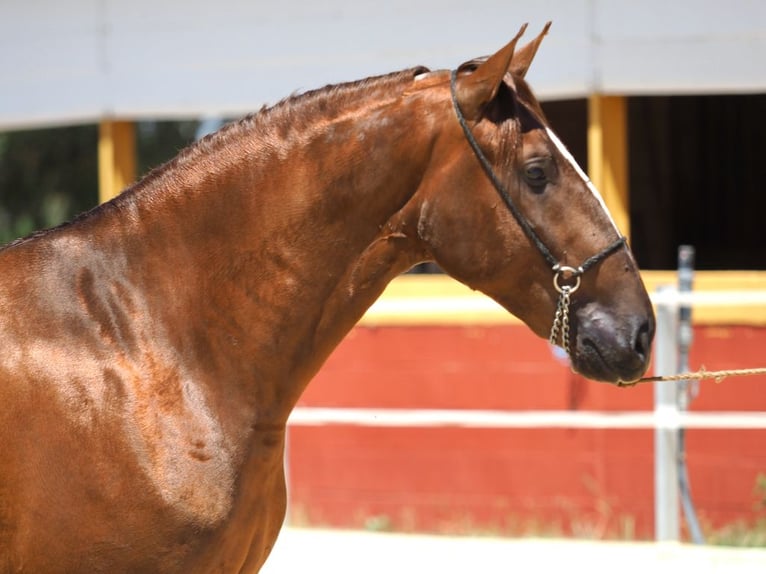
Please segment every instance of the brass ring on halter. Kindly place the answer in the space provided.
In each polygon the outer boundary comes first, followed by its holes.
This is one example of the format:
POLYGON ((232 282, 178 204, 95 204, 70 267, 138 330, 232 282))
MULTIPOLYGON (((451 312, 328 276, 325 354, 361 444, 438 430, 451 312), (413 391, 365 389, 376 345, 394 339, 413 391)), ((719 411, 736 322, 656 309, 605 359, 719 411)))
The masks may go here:
POLYGON ((580 287, 581 281, 581 276, 584 271, 582 267, 576 268, 568 266, 557 265, 552 269, 555 273, 553 283, 556 290, 560 293, 564 293, 565 291, 570 294, 575 292, 580 287), (575 282, 573 285, 560 285, 560 279, 563 275, 567 275, 567 281, 574 276, 575 282))

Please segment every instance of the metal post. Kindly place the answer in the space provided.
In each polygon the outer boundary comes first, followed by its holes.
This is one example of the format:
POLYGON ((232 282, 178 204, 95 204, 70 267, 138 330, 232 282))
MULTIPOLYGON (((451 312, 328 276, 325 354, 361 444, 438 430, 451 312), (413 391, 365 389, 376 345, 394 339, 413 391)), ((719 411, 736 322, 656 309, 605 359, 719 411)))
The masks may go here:
MULTIPOLYGON (((678 314, 679 318, 678 329, 678 362, 677 367, 681 373, 689 370, 689 354, 693 338, 692 315, 692 307, 689 302, 679 305, 678 314)), ((680 293, 690 294, 693 290, 695 250, 693 246, 683 245, 678 248, 678 288, 680 293)), ((690 401, 697 392, 699 381, 695 381, 690 384, 683 380, 677 385, 679 405, 682 410, 688 410, 690 401)))
MULTIPOLYGON (((677 433, 677 460, 681 506, 692 541, 696 544, 704 544, 705 540, 692 499, 690 478, 686 461, 686 430, 680 427, 677 433)), ((692 314, 692 306, 689 301, 679 305, 678 322, 678 368, 681 373, 689 370, 689 358, 693 337, 692 314)), ((678 249, 678 287, 681 294, 689 294, 693 291, 695 251, 694 247, 689 245, 681 245, 678 249)), ((699 391, 699 381, 685 381, 677 383, 677 403, 680 411, 687 411, 691 402, 697 395, 699 391)))
MULTIPOLYGON (((656 420, 661 426, 655 427, 655 541, 680 541, 678 476, 677 457, 677 425, 679 418, 676 386, 658 381, 654 386, 654 409, 656 420)), ((657 306, 657 326, 655 356, 655 372, 659 375, 669 375, 678 373, 678 327, 678 301, 673 296, 678 292, 672 287, 661 287, 657 292, 662 296, 657 306)))

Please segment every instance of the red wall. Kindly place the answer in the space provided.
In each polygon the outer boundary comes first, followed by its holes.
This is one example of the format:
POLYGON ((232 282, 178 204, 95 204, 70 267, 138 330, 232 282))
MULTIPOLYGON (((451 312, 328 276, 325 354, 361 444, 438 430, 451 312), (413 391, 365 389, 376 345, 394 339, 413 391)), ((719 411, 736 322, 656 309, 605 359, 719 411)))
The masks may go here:
MULTIPOLYGON (((289 476, 293 521, 349 527, 387 527, 406 530, 455 532, 480 530, 511 534, 576 534, 590 536, 653 536, 653 431, 647 430, 391 428, 369 428, 353 426, 299 427, 290 427, 289 476)), ((406 327, 357 327, 340 346, 301 398, 300 406, 495 409, 652 410, 652 385, 623 389, 582 379, 554 359, 547 344, 522 326, 406 327)), ((766 473, 766 431, 692 430, 687 432, 689 469, 695 502, 703 524, 718 526, 738 519, 756 520, 754 487, 759 473, 766 473)), ((763 366, 766 329, 746 327, 697 327, 691 363, 711 370, 763 366)), ((692 410, 766 410, 766 376, 704 382, 692 410)))

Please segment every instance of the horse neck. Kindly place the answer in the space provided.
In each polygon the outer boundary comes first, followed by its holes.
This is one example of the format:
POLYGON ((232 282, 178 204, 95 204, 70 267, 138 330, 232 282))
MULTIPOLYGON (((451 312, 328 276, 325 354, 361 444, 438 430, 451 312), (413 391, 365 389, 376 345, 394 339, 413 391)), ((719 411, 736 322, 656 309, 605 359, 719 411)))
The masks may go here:
POLYGON ((218 363, 226 363, 226 353, 254 374, 255 384, 291 385, 279 392, 288 410, 326 357, 393 277, 416 261, 393 221, 415 192, 429 157, 430 137, 424 126, 418 126, 416 110, 399 100, 316 123, 290 141, 269 140, 261 148, 244 139, 172 178, 181 184, 141 208, 142 235, 161 234, 164 254, 145 252, 165 279, 165 294, 175 302, 166 321, 188 323, 180 328, 201 345, 214 347, 218 363), (236 348, 223 348, 222 340, 236 341, 236 348))

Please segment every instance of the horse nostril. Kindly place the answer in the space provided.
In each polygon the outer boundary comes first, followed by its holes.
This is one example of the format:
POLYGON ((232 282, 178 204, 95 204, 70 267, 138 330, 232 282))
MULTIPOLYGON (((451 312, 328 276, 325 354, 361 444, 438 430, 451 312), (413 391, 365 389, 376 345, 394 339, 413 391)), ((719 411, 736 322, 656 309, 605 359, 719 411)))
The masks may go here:
POLYGON ((649 356, 652 337, 652 329, 649 321, 645 320, 639 327, 636 333, 633 347, 635 351, 642 359, 646 359, 649 356))

